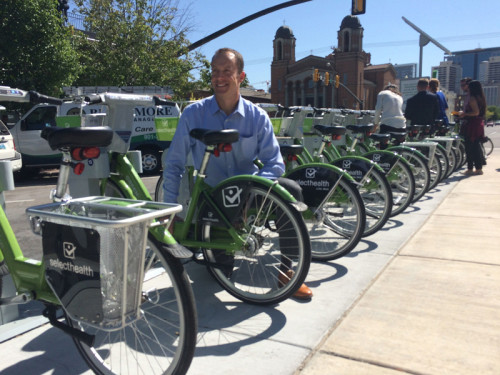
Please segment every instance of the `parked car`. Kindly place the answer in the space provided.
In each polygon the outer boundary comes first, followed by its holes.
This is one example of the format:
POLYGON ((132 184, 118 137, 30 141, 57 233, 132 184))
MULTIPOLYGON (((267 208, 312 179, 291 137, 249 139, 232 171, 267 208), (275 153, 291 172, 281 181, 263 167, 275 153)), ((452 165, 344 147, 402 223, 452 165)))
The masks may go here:
POLYGON ((492 126, 492 127, 496 124, 492 121, 487 121, 486 124, 487 127, 492 126))
POLYGON ((6 125, 0 120, 0 160, 10 160, 11 162, 13 172, 20 170, 22 166, 22 161, 21 154, 16 151, 12 135, 6 125))
POLYGON ((495 126, 500 125, 500 120, 496 120, 498 121, 495 121, 495 126))

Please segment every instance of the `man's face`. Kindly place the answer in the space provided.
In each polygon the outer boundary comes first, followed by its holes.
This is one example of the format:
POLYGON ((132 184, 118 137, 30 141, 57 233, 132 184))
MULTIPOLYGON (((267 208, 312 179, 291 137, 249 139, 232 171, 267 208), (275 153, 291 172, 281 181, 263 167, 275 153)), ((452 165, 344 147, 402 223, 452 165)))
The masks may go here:
POLYGON ((239 73, 236 62, 236 58, 233 53, 222 53, 224 54, 219 54, 213 58, 211 66, 212 72, 211 82, 215 95, 224 95, 228 94, 233 95, 239 93, 239 87, 245 76, 244 72, 239 73))
POLYGON ((468 92, 469 91, 469 87, 468 87, 467 83, 463 82, 461 84, 461 88, 464 92, 468 92))

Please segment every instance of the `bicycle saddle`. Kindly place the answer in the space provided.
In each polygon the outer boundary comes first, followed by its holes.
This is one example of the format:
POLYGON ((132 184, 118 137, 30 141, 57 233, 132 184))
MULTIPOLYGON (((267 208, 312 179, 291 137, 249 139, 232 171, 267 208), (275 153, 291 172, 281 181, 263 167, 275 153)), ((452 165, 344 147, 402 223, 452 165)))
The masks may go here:
POLYGON ((71 128, 48 127, 41 131, 41 137, 47 140, 52 150, 75 147, 105 147, 111 144, 113 133, 112 129, 108 127, 71 128))
POLYGON ((404 142, 406 139, 407 133, 406 131, 404 132, 389 132, 389 133, 391 137, 392 138, 399 142, 404 142))
POLYGON ((206 145, 215 145, 222 144, 233 143, 239 140, 239 133, 236 129, 213 130, 199 128, 195 128, 190 131, 190 136, 200 141, 206 145))
POLYGON ((346 130, 346 128, 342 126, 332 126, 318 125, 314 125, 314 129, 323 135, 341 135, 345 134, 346 130))
POLYGON ((293 155, 297 155, 303 152, 304 146, 302 145, 280 145, 280 150, 282 155, 284 156, 293 155))
POLYGON ((375 126, 374 124, 369 124, 365 125, 348 125, 345 127, 351 131, 351 132, 356 133, 368 133, 372 132, 375 126))
POLYGON ((389 139, 391 135, 388 133, 374 133, 370 135, 370 138, 376 141, 385 141, 389 139))

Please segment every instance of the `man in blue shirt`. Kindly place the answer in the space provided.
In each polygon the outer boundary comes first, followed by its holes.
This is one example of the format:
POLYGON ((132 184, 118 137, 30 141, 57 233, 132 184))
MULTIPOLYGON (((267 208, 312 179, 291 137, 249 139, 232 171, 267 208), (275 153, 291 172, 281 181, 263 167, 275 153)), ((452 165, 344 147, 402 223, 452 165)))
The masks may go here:
MULTIPOLYGON (((212 74, 211 81, 214 95, 188 106, 181 115, 176 132, 173 138, 165 160, 164 177, 164 202, 176 203, 179 192, 180 181, 184 172, 189 153, 191 153, 195 168, 199 170, 206 146, 188 135, 193 128, 201 128, 214 130, 235 129, 239 131, 239 140, 232 144, 232 151, 228 153, 221 153, 219 157, 211 159, 206 172, 207 177, 205 181, 213 187, 222 180, 236 175, 245 174, 259 175, 271 179, 278 179, 284 172, 284 165, 279 146, 274 134, 271 122, 265 111, 240 96, 240 85, 245 77, 243 58, 240 53, 232 49, 224 48, 216 51, 211 61, 212 74), (259 169, 254 163, 256 158, 264 165, 259 169)), ((306 299, 311 298, 312 293, 307 286, 303 285, 296 293, 294 297, 306 299)))

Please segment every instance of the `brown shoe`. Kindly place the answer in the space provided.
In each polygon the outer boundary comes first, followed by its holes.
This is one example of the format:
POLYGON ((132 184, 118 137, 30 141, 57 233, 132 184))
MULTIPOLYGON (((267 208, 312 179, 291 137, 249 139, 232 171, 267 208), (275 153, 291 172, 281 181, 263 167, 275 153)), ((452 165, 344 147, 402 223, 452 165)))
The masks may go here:
MULTIPOLYGON (((304 283, 299 287, 299 288, 293 295, 295 298, 303 300, 308 300, 312 298, 313 294, 310 288, 304 283)), ((278 276, 278 284, 280 288, 289 282, 293 275, 293 270, 289 270, 284 273, 280 272, 278 276)))
POLYGON ((474 174, 475 175, 483 175, 483 173, 482 169, 479 169, 475 171, 474 174))
POLYGON ((463 172, 461 173, 464 175, 473 175, 474 173, 472 169, 469 169, 463 172))

